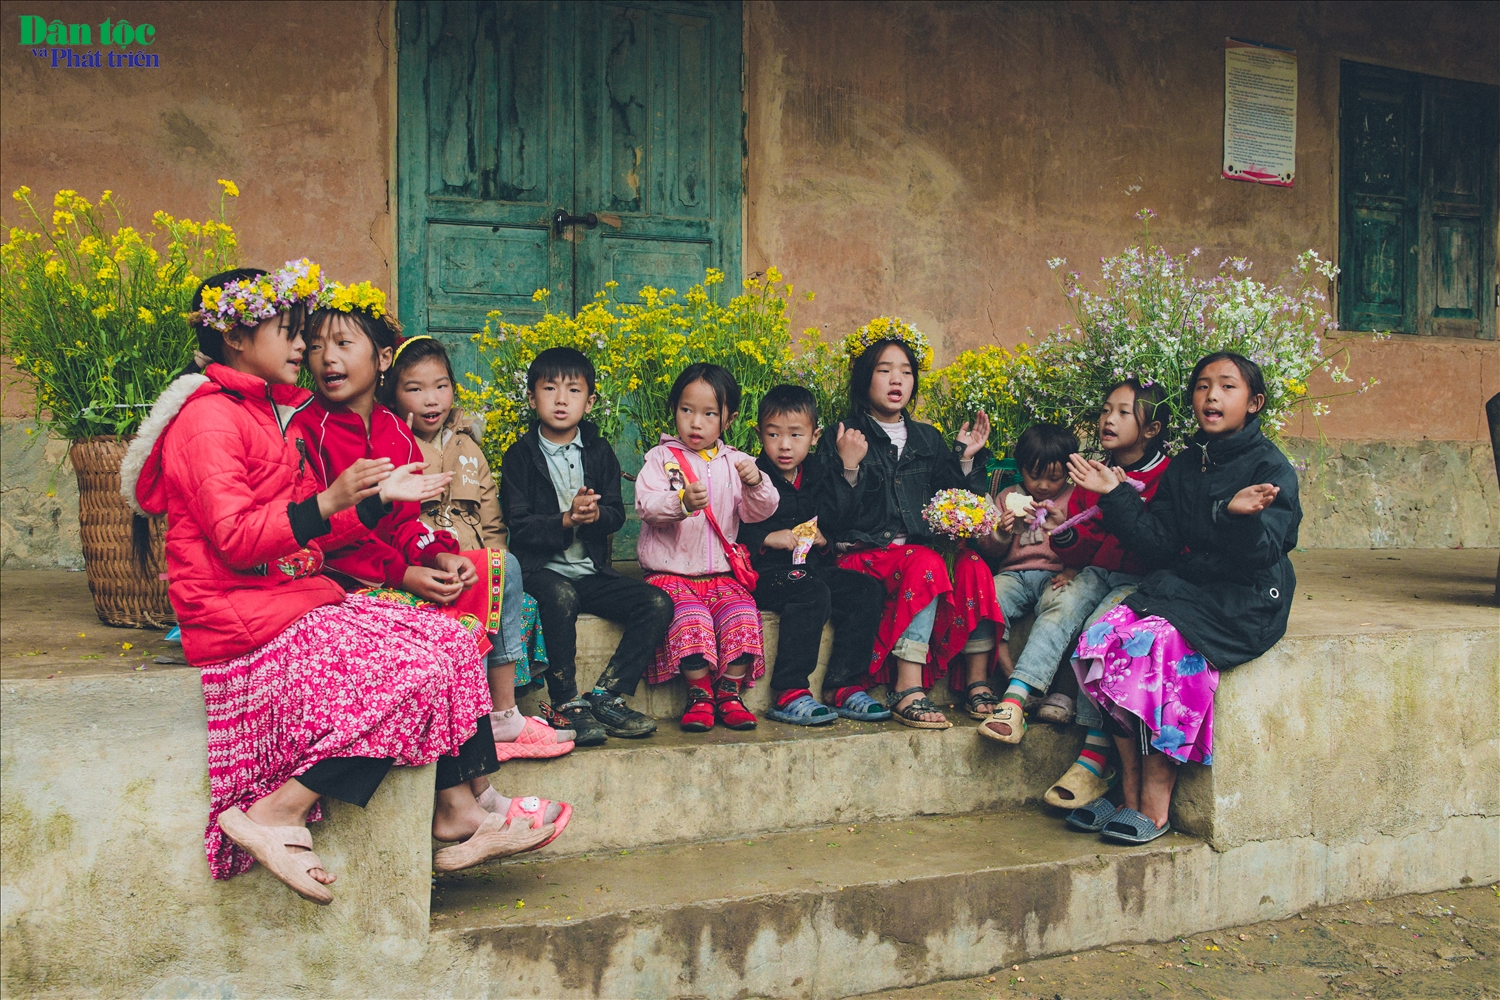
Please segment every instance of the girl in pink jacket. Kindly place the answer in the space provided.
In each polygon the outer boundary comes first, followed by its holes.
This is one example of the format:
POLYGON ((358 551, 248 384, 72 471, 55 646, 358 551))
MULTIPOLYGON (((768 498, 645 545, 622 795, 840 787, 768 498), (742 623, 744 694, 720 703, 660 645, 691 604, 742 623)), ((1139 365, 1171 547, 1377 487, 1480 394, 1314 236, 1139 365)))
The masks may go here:
POLYGON ((751 594, 734 578, 723 542, 708 520, 714 518, 725 539, 734 543, 740 523, 762 521, 775 513, 780 496, 749 456, 722 441, 722 432, 737 416, 742 391, 731 373, 718 365, 696 362, 685 369, 675 381, 668 398, 677 429, 676 437, 663 435, 660 444, 648 452, 636 485, 636 508, 642 522, 637 554, 648 582, 666 591, 674 600, 674 619, 647 675, 648 683, 660 683, 681 672, 688 685, 688 704, 680 722, 684 731, 705 733, 717 720, 730 729, 754 729, 757 720, 740 699, 741 688, 765 673, 760 616, 751 594))

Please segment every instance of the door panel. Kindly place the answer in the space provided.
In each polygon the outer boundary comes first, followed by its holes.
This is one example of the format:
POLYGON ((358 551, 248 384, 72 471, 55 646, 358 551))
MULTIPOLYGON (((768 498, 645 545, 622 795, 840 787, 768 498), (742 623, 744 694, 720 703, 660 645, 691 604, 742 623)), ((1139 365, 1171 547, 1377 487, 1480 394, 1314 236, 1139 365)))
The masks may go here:
POLYGON ((1495 271, 1494 220, 1497 121, 1500 117, 1495 88, 1447 80, 1429 80, 1425 88, 1422 152, 1421 265, 1423 271, 1419 301, 1419 333, 1485 339, 1494 337, 1494 312, 1491 288, 1495 271))
POLYGON ((598 2, 578 4, 580 25, 576 179, 579 210, 606 214, 599 229, 584 236, 576 245, 576 274, 580 298, 616 279, 616 298, 634 302, 642 285, 682 290, 701 280, 707 266, 738 276, 740 265, 741 115, 740 104, 740 27, 738 3, 635 4, 598 2))
POLYGON ((470 336, 484 325, 487 312, 499 308, 507 320, 527 323, 542 314, 531 293, 544 286, 552 291, 553 301, 572 302, 573 264, 570 244, 551 235, 551 213, 572 204, 572 57, 574 25, 568 4, 452 0, 448 2, 404 2, 398 6, 400 100, 398 141, 399 311, 409 334, 429 333, 444 340, 459 371, 479 371, 470 336))

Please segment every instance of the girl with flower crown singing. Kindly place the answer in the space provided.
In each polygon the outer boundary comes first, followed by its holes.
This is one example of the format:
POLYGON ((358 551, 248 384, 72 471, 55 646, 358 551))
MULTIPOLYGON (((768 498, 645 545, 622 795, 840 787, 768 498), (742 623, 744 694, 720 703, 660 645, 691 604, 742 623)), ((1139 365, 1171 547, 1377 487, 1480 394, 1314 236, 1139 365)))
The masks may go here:
MULTIPOLYGON (((834 449, 820 449, 832 474, 844 476, 858 494, 859 511, 838 536, 841 568, 865 573, 884 582, 888 599, 870 663, 871 683, 885 683, 891 691, 890 708, 901 724, 917 729, 948 729, 953 725, 925 694, 959 654, 964 654, 969 709, 996 701, 986 678, 994 655, 994 639, 969 645, 970 635, 981 621, 1003 622, 990 572, 982 559, 968 547, 960 548, 951 577, 943 557, 930 546, 935 539, 921 512, 937 493, 948 488, 984 491, 990 421, 983 410, 961 428, 951 451, 936 428, 912 419, 908 411, 919 390, 920 372, 930 364, 930 348, 922 335, 903 321, 881 318, 847 338, 846 349, 852 359, 848 417, 838 425, 834 449)), ((834 705, 855 708, 874 703, 861 685, 837 690, 834 705)))
POLYGON ((754 728, 757 721, 741 700, 741 690, 765 671, 760 614, 752 596, 735 577, 729 553, 742 522, 759 522, 771 516, 779 506, 780 494, 751 458, 723 441, 723 431, 737 417, 742 390, 729 370, 715 364, 693 363, 677 376, 667 402, 676 424, 677 436, 662 435, 659 445, 648 452, 636 483, 636 508, 642 520, 637 557, 649 583, 667 592, 674 604, 674 617, 646 677, 649 683, 663 683, 680 671, 687 683, 688 704, 680 722, 684 732, 705 732, 718 722, 735 731, 754 728))
POLYGON ((514 823, 483 809, 474 795, 496 763, 488 722, 491 704, 473 637, 457 624, 408 608, 350 595, 320 572, 324 553, 367 535, 387 503, 417 503, 442 491, 445 480, 380 458, 357 461, 326 486, 309 472, 304 441, 288 422, 310 399, 297 387, 307 307, 322 286, 317 266, 303 259, 272 273, 248 268, 213 276, 194 296, 201 373, 189 369, 158 398, 121 466, 122 493, 140 516, 167 515, 165 551, 170 597, 180 620, 185 657, 201 669, 207 711, 210 812, 205 844, 212 877, 229 879, 258 861, 299 895, 319 904, 331 903, 334 875, 312 851, 307 822, 321 818, 320 797, 328 796, 364 806, 391 766, 438 765, 433 837, 461 843, 437 852, 435 868, 452 870, 538 846, 556 835, 554 823, 514 823))
POLYGON ((1260 656, 1284 635, 1296 581, 1288 553, 1295 548, 1301 516, 1295 471, 1280 450, 1262 433, 1258 413, 1267 400, 1262 372, 1255 363, 1233 352, 1219 352, 1198 360, 1186 389, 1199 427, 1188 448, 1165 472, 1150 507, 1145 505, 1122 468, 1072 455, 1068 469, 1077 486, 1098 494, 1104 528, 1128 550, 1150 563, 1168 567, 1149 574, 1134 593, 1083 632, 1072 661, 1081 686, 1102 709, 1121 756, 1125 803, 1118 809, 1102 798, 1074 811, 1069 824, 1124 843, 1143 843, 1165 834, 1177 766, 1186 760, 1212 764, 1212 714, 1219 672, 1260 656))
MULTIPOLYGON (((573 750, 572 732, 554 730, 542 720, 525 716, 515 703, 515 670, 527 647, 522 621, 524 600, 519 563, 501 548, 478 548, 463 553, 449 529, 435 529, 423 522, 419 504, 393 504, 370 536, 329 554, 328 567, 349 590, 364 589, 385 600, 427 602, 460 619, 473 615, 490 639, 486 644, 490 688, 495 707, 490 719, 500 759, 558 757, 573 750)), ((408 423, 375 399, 398 350, 399 325, 385 310, 385 295, 367 282, 351 286, 330 283, 309 320, 307 363, 316 387, 315 399, 293 419, 310 441, 310 466, 320 480, 327 483, 358 459, 384 457, 399 465, 425 461, 408 423)), ((564 813, 558 825, 566 825, 568 806, 555 804, 564 813)))

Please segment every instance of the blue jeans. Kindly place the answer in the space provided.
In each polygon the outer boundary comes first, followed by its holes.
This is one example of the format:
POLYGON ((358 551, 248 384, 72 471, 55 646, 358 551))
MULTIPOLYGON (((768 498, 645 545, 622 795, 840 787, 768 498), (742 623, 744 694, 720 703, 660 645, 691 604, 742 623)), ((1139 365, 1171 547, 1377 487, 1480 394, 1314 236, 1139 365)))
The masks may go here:
MULTIPOLYGON (((1083 622, 1080 631, 1095 623, 1137 589, 1143 577, 1137 575, 1106 570, 1099 567, 1091 566, 1081 571, 1068 589, 1085 582, 1087 589, 1096 590, 1103 595, 1083 622)), ((1077 720, 1078 724, 1091 729, 1104 729, 1104 720, 1102 711, 1084 689, 1080 677, 1079 694, 1076 704, 1077 720)))
POLYGON ((524 629, 522 621, 524 592, 521 566, 514 555, 507 551, 505 558, 504 582, 500 618, 500 631, 489 637, 492 647, 487 657, 486 666, 490 668, 511 664, 520 659, 526 654, 524 629))
POLYGON ((940 598, 935 598, 930 604, 915 615, 893 647, 892 652, 897 659, 925 664, 929 653, 931 633, 934 627, 936 615, 940 598))

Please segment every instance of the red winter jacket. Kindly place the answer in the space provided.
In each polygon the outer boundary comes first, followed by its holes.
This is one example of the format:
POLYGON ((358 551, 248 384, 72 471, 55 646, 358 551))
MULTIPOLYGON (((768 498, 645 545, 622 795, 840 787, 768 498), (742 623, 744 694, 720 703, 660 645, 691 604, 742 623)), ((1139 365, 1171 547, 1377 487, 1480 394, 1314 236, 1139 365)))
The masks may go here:
MULTIPOLYGON (((1108 570, 1143 575, 1153 568, 1124 548, 1116 537, 1104 531, 1102 516, 1097 515, 1051 539, 1053 549, 1066 566, 1078 568, 1094 565, 1108 570)), ((1128 477, 1145 485, 1141 497, 1148 505, 1156 492, 1162 476, 1170 464, 1170 459, 1163 453, 1144 461, 1140 467, 1126 470, 1128 477)), ((1098 504, 1100 495, 1075 487, 1069 502, 1067 516, 1071 518, 1098 504)))
POLYGON ((324 534, 302 543, 294 532, 294 511, 322 489, 304 459, 305 445, 287 427, 294 411, 309 404, 310 394, 293 386, 275 385, 215 363, 204 374, 180 376, 158 399, 122 463, 122 492, 139 513, 167 515, 165 546, 169 597, 180 621, 185 657, 196 666, 239 657, 267 643, 312 608, 341 601, 344 593, 335 582, 318 573, 324 547, 340 546, 368 532, 355 509, 344 510, 325 523, 304 505, 299 511, 304 535, 309 516, 324 534))
MULTIPOLYGON (((308 439, 311 470, 324 487, 358 459, 385 457, 398 466, 424 461, 415 438, 405 423, 384 406, 375 404, 367 433, 363 419, 356 413, 327 403, 317 396, 309 406, 298 411, 291 421, 308 439)), ((350 589, 366 586, 401 587, 407 566, 431 566, 437 553, 458 553, 458 543, 448 531, 432 529, 420 520, 420 504, 398 501, 380 521, 372 534, 338 550, 329 548, 325 566, 339 575, 350 589)))

